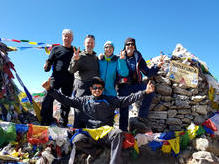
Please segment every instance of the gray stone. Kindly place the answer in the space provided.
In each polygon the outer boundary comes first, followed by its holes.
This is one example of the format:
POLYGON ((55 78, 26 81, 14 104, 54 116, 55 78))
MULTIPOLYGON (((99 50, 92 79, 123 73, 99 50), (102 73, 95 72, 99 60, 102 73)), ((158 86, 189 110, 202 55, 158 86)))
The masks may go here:
POLYGON ((189 90, 192 92, 192 95, 197 95, 199 92, 198 88, 193 88, 189 90))
POLYGON ((201 101, 200 104, 202 105, 206 105, 210 104, 210 100, 206 100, 208 99, 201 101))
POLYGON ((157 92, 162 95, 167 96, 171 96, 172 92, 172 88, 166 85, 160 84, 156 84, 156 92, 157 92))
POLYGON ((173 96, 175 99, 182 100, 182 101, 189 100, 189 97, 185 95, 181 95, 175 94, 173 96))
POLYGON ((203 116, 199 115, 197 116, 196 116, 194 120, 193 120, 195 124, 200 125, 205 121, 205 117, 203 116))
POLYGON ((192 106, 192 111, 193 111, 199 114, 206 115, 207 115, 207 105, 196 105, 192 106))
POLYGON ((175 118, 183 119, 184 117, 184 115, 176 115, 175 118))
POLYGON ((191 110, 187 109, 180 109, 182 110, 178 110, 178 114, 190 114, 191 112, 191 110))
POLYGON ((167 78, 160 76, 156 76, 155 79, 155 81, 159 83, 163 83, 165 85, 171 85, 171 82, 169 78, 167 78))
POLYGON ((174 118, 167 118, 166 124, 167 123, 169 125, 178 125, 182 124, 182 121, 180 119, 174 118))
POLYGON ((192 96, 192 93, 186 90, 187 89, 178 88, 174 88, 173 91, 174 93, 183 95, 192 96))
POLYGON ((163 105, 168 108, 170 108, 172 106, 171 102, 164 102, 163 105))
POLYGON ((163 104, 159 104, 157 105, 152 109, 155 111, 165 111, 167 109, 163 104))
POLYGON ((159 119, 164 120, 162 119, 167 119, 167 111, 150 111, 148 115, 148 118, 151 119, 159 119))
POLYGON ((157 94, 156 94, 153 99, 152 102, 154 104, 158 104, 159 103, 161 99, 161 95, 157 94))
POLYGON ((175 117, 177 115, 177 111, 175 110, 168 110, 168 117, 175 117))
POLYGON ((183 123, 187 123, 190 124, 191 122, 192 121, 188 118, 183 118, 182 121, 183 123))
POLYGON ((183 128, 179 125, 169 125, 169 130, 174 131, 178 131, 182 129, 183 128))
POLYGON ((198 96, 193 96, 192 95, 191 100, 195 102, 199 102, 203 101, 206 97, 206 95, 202 96, 200 95, 196 95, 198 96))
POLYGON ((161 100, 167 102, 172 101, 173 98, 170 96, 161 96, 161 100))
POLYGON ((175 105, 180 108, 191 108, 190 104, 189 106, 189 101, 187 100, 183 101, 183 100, 176 99, 175 101, 175 105))
POLYGON ((193 116, 191 114, 187 114, 186 113, 185 118, 187 118, 191 120, 193 119, 193 116))

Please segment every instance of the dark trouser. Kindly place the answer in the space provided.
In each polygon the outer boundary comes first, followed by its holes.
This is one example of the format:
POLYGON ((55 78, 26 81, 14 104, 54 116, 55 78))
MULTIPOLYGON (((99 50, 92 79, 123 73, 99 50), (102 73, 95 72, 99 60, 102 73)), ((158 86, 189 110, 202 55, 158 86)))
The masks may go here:
MULTIPOLYGON (((93 140, 91 137, 89 137, 84 134, 78 134, 73 140, 73 145, 72 152, 77 152, 78 150, 87 154, 89 154, 94 157, 95 157, 96 154, 95 153, 98 147, 108 146, 111 147, 111 153, 110 164, 120 164, 122 163, 121 154, 122 149, 123 141, 124 138, 121 130, 119 129, 112 129, 107 135, 97 141, 93 140)), ((74 161, 75 155, 76 154, 72 153, 71 157, 70 161, 74 161)))
MULTIPOLYGON (((119 96, 127 96, 131 94, 131 93, 135 93, 139 91, 144 90, 146 89, 146 85, 145 83, 142 83, 138 84, 123 84, 120 86, 119 87, 119 91, 118 89, 119 96)), ((153 98, 154 97, 154 93, 149 94, 145 95, 142 101, 142 103, 139 110, 138 116, 144 118, 146 118, 148 114, 149 109, 153 98)), ((129 107, 124 107, 126 108, 120 108, 120 115, 119 124, 119 128, 124 131, 127 131, 128 124, 129 112, 129 107)))
MULTIPOLYGON (((82 80, 75 79, 74 84, 74 93, 75 97, 81 97, 87 95, 91 95, 90 88, 90 81, 86 82, 80 81, 82 80)), ((86 126, 86 122, 87 120, 83 113, 79 110, 75 108, 74 109, 74 126, 72 127, 77 128, 85 128, 86 126)))
MULTIPOLYGON (((44 125, 51 125, 55 120, 53 117, 53 104, 54 98, 50 95, 46 95, 43 100, 42 104, 41 115, 42 119, 41 124, 44 125)), ((52 87, 56 89, 61 89, 61 92, 65 95, 71 97, 73 89, 73 78, 64 79, 62 78, 57 78, 51 77, 51 87, 52 87)), ((68 122, 68 115, 70 111, 70 106, 66 106, 63 104, 61 104, 61 120, 63 125, 66 126, 68 122)))

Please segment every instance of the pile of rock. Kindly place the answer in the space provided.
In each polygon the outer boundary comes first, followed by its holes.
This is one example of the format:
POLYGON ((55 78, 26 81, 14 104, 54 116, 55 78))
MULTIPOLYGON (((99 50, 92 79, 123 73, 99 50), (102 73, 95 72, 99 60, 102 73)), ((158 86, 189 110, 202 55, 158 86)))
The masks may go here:
MULTIPOLYGON (((211 75, 206 74, 206 65, 202 63, 193 55, 191 59, 191 53, 190 53, 182 47, 179 43, 174 51, 171 58, 166 57, 165 62, 163 69, 159 71, 157 76, 152 79, 154 81, 156 88, 156 94, 153 100, 148 117, 152 128, 156 132, 162 132, 170 130, 181 130, 186 128, 192 122, 199 125, 205 121, 209 116, 212 112, 216 112, 218 110, 212 108, 212 103, 209 99, 208 95, 209 89, 209 84, 206 77, 211 75), (195 67, 199 71, 197 81, 197 87, 193 87, 187 86, 177 82, 170 80, 170 73, 169 75, 170 64, 173 60, 179 63, 186 63, 187 65, 195 67)), ((130 116, 135 116, 137 112, 138 105, 133 108, 130 112, 130 116)))

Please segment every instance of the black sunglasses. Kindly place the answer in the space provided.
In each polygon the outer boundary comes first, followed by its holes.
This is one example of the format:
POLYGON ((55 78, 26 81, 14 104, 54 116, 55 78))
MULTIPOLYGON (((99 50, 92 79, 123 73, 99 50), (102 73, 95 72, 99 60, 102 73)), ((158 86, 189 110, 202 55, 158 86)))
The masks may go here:
POLYGON ((127 43, 126 46, 131 46, 129 45, 134 46, 136 45, 133 43, 127 43))
POLYGON ((98 90, 96 89, 100 90, 103 90, 103 87, 101 87, 93 86, 92 89, 94 90, 98 90))

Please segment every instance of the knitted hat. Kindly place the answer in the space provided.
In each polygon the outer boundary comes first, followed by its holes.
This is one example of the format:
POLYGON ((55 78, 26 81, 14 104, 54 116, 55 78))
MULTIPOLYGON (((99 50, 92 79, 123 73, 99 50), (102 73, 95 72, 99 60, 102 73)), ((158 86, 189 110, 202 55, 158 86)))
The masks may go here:
POLYGON ((113 48, 114 50, 114 46, 112 42, 110 41, 106 41, 104 45, 104 49, 107 45, 111 45, 113 48))
POLYGON ((133 42, 135 46, 135 48, 137 51, 135 39, 130 37, 126 39, 124 45, 124 49, 122 50, 125 50, 125 47, 128 42, 133 42))

